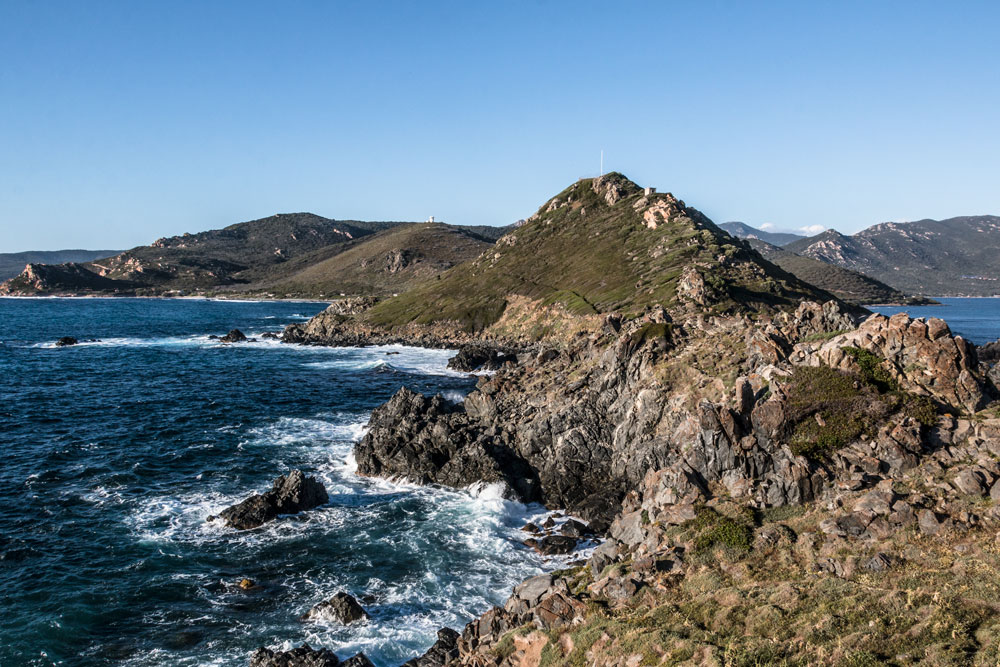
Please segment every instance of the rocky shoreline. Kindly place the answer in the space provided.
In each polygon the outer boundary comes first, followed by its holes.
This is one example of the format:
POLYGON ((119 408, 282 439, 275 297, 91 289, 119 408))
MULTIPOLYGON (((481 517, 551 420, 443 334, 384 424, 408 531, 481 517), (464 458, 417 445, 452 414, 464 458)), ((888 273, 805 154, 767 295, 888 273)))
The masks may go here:
MULTIPOLYGON (((470 358, 496 361, 485 349, 506 357, 460 405, 403 389, 372 414, 368 432, 355 448, 359 474, 462 488, 477 482, 504 483, 510 497, 579 515, 606 538, 587 563, 564 574, 542 575, 517 586, 507 603, 470 622, 460 634, 444 628, 434 647, 407 665, 536 664, 533 654, 558 634, 586 627, 598 612, 629 607, 645 595, 660 595, 701 567, 690 554, 737 536, 755 549, 787 548, 812 553, 808 569, 843 579, 899 566, 906 557, 881 551, 862 557, 835 554, 893 539, 910 528, 930 537, 1000 525, 1000 512, 971 511, 964 499, 1000 495, 1000 469, 988 459, 1000 456, 1000 414, 981 413, 997 399, 998 365, 978 361, 976 347, 951 333, 944 321, 873 315, 862 320, 836 303, 807 303, 762 322, 740 317, 690 316, 680 322, 655 311, 628 323, 610 315, 596 331, 547 345, 497 341, 453 331, 385 332, 330 312, 285 330, 284 342, 323 345, 405 344, 439 348, 466 346, 470 358), (800 507, 804 516, 822 515, 805 546, 790 524, 749 519, 785 507, 800 507), (931 477, 944 480, 933 495, 921 490, 931 477), (721 531, 723 537, 698 534, 695 525, 721 531)), ((319 664, 316 651, 269 664, 319 664)), ((993 347, 984 346, 984 358, 993 359, 993 347)))

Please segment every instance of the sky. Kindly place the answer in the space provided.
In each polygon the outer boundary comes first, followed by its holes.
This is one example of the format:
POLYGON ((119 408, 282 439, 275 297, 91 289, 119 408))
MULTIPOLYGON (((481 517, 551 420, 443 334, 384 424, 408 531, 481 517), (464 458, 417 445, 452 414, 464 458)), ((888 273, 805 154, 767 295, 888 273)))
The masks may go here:
POLYGON ((0 252, 81 247, 117 249, 284 212, 308 211, 338 219, 440 221, 501 226, 526 217, 571 182, 605 168, 672 193, 718 222, 737 220, 771 229, 855 232, 876 222, 1000 213, 1000 64, 998 3, 844 2, 429 2, 77 2, 0 0, 0 252))

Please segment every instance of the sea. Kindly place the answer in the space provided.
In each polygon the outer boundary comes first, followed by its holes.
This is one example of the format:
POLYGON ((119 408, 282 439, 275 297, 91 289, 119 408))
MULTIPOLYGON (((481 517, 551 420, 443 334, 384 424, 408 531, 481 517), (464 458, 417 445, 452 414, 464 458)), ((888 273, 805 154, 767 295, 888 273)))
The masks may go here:
MULTIPOLYGON (((138 299, 0 298, 0 665, 246 665, 257 646, 286 649, 304 643, 331 648, 343 658, 362 650, 380 667, 392 667, 427 650, 440 627, 460 628, 475 616, 506 599, 516 582, 566 564, 558 559, 545 560, 521 544, 523 523, 540 520, 545 510, 504 500, 498 488, 484 487, 458 491, 357 477, 351 449, 364 433, 371 410, 404 386, 459 402, 474 387, 477 378, 445 368, 452 351, 400 347, 334 348, 288 345, 259 337, 322 311, 324 303, 138 299), (243 533, 205 519, 256 492, 266 491, 275 477, 297 467, 322 479, 331 496, 328 505, 243 533), (369 622, 347 626, 301 622, 298 616, 340 590, 356 596, 371 615, 369 622), (229 345, 210 339, 237 327, 258 342, 229 345), (83 341, 72 348, 53 345, 63 335, 83 341), (246 591, 238 585, 245 577, 257 585, 246 591)), ((875 309, 944 318, 956 332, 979 344, 1000 338, 1000 299, 941 299, 942 306, 875 309)))
POLYGON ((380 667, 396 666, 428 649, 441 626, 457 629, 495 604, 501 604, 520 580, 565 564, 558 559, 545 560, 521 544, 525 521, 542 519, 544 508, 506 501, 498 488, 484 487, 455 491, 356 476, 351 449, 364 433, 371 411, 404 386, 459 402, 475 385, 476 377, 445 368, 452 351, 401 347, 331 348, 282 344, 259 336, 307 319, 325 308, 325 303, 144 299, 0 298, 0 665, 246 665, 257 646, 287 649, 304 643, 331 648, 343 658, 362 650, 380 667), (274 478, 297 467, 323 480, 331 501, 322 507, 241 533, 205 519, 228 506, 269 488, 274 478), (372 617, 369 622, 347 626, 300 622, 302 613, 341 590, 356 596, 372 617), (258 341, 229 345, 210 339, 237 328, 258 341), (80 345, 57 348, 53 342, 64 335, 78 338, 80 345), (246 577, 257 585, 246 591, 238 583, 246 577))

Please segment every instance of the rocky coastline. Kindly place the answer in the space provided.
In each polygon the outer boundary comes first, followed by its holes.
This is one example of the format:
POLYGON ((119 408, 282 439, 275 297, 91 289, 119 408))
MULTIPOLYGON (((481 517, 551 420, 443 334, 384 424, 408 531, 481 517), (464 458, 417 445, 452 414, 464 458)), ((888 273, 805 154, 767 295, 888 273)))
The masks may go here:
MULTIPOLYGON (((599 620, 669 594, 704 567, 704 550, 720 547, 723 562, 781 550, 805 570, 847 582, 864 573, 900 570, 909 558, 897 549, 902 534, 932 539, 1000 528, 1000 511, 979 506, 976 498, 1000 498, 1000 414, 989 411, 997 405, 997 366, 987 345, 982 363, 975 347, 951 332, 942 320, 859 315, 833 302, 808 303, 766 319, 652 312, 627 322, 611 314, 591 332, 545 343, 494 340, 445 329, 385 332, 331 312, 285 330, 284 342, 323 345, 401 344, 467 348, 471 358, 490 361, 489 348, 506 358, 460 405, 403 389, 372 414, 368 432, 355 448, 359 474, 462 488, 477 482, 504 483, 510 497, 578 515, 606 539, 584 566, 528 580, 516 588, 507 602, 470 622, 461 633, 444 628, 429 652, 407 665, 538 665, 540 650, 573 654, 573 638, 599 620), (761 520, 786 508, 800 523, 761 520), (857 412, 855 421, 841 419, 841 410, 857 412), (811 532, 798 526, 812 520, 811 532)), ((610 647, 619 639, 604 631, 606 647, 590 654, 587 664, 630 664, 637 654, 610 647)), ((718 657, 722 649, 706 639, 702 650, 718 657)), ((290 659, 282 664, 327 664, 290 659)))

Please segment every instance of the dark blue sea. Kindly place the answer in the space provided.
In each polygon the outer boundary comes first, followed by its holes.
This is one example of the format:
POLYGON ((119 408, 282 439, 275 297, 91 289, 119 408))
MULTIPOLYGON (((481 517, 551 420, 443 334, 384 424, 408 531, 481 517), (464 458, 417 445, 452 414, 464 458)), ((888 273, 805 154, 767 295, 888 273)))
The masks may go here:
POLYGON ((336 349, 285 345, 272 341, 225 346, 207 338, 238 327, 252 337, 310 317, 326 304, 134 299, 0 299, 0 596, 0 665, 246 665, 255 647, 327 646, 343 657, 362 650, 381 667, 397 664, 426 650, 442 625, 460 629, 468 620, 506 598, 515 582, 558 564, 545 563, 518 543, 519 528, 542 509, 503 501, 494 488, 457 492, 356 477, 350 454, 372 411, 402 386, 459 400, 474 386, 474 378, 445 370, 449 352, 402 348, 336 349), (328 506, 240 533, 206 521, 206 517, 269 486, 276 476, 295 468, 320 476, 331 495, 328 506), (373 620, 360 626, 308 625, 296 619, 313 605, 342 589, 362 599, 373 620), (51 344, 64 335, 100 340, 62 349, 51 344), (247 592, 236 585, 244 577, 259 585, 247 592))

